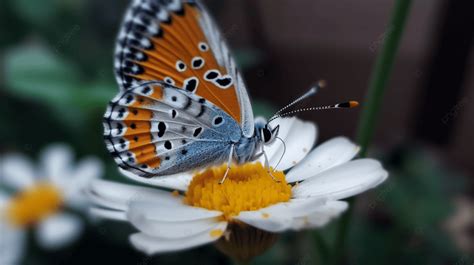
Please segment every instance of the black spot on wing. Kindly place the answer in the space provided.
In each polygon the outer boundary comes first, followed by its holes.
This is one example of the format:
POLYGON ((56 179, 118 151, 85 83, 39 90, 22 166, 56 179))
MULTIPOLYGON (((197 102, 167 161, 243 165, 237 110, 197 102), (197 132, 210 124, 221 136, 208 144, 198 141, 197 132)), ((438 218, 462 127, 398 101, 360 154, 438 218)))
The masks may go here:
POLYGON ((143 88, 142 91, 143 94, 147 94, 151 92, 151 88, 147 86, 143 88))
POLYGON ((126 104, 130 104, 133 100, 134 99, 133 95, 129 94, 126 98, 126 104))
POLYGON ((119 109, 117 116, 119 118, 123 118, 126 111, 126 109, 124 108, 120 108, 122 109, 119 109))
POLYGON ((198 86, 199 82, 197 78, 196 77, 193 77, 186 79, 184 82, 183 88, 188 91, 194 93, 196 90, 198 86))
POLYGON ((213 119, 213 124, 214 126, 218 126, 222 124, 223 122, 223 118, 220 116, 218 116, 213 119))
POLYGON ((157 132, 158 137, 163 137, 164 133, 165 135, 166 129, 166 124, 163 122, 159 122, 158 127, 158 134, 157 132))
POLYGON ((119 141, 121 148, 124 149, 126 148, 126 142, 122 137, 119 141))
POLYGON ((183 109, 186 110, 191 107, 192 103, 192 99, 191 98, 187 98, 187 100, 186 104, 183 109))
POLYGON ((199 135, 202 131, 202 127, 199 127, 195 129, 193 133, 194 138, 195 137, 199 136, 199 135))
POLYGON ((216 79, 219 75, 219 73, 217 71, 213 70, 209 70, 209 72, 208 70, 204 76, 205 80, 210 81, 216 79))
POLYGON ((167 84, 174 85, 175 85, 175 81, 171 78, 169 77, 165 77, 164 80, 167 84))
POLYGON ((164 146, 165 148, 169 150, 172 149, 172 143, 169 141, 165 141, 164 146))
POLYGON ((205 105, 201 105, 201 107, 199 113, 195 116, 198 118, 200 117, 205 113, 206 109, 205 105))
POLYGON ((192 60, 191 64, 193 69, 199 69, 203 67, 205 62, 203 58, 199 57, 194 57, 192 60))
POLYGON ((205 43, 204 42, 200 42, 199 45, 199 49, 204 52, 208 51, 209 50, 209 46, 205 43))
POLYGON ((182 72, 186 70, 186 64, 180 60, 178 62, 177 60, 176 67, 179 72, 182 72))
POLYGON ((232 78, 230 77, 226 77, 222 78, 219 78, 214 81, 222 88, 226 88, 229 87, 232 83, 232 78))
POLYGON ((116 130, 117 128, 118 134, 121 134, 123 131, 123 125, 121 123, 117 123, 116 130))

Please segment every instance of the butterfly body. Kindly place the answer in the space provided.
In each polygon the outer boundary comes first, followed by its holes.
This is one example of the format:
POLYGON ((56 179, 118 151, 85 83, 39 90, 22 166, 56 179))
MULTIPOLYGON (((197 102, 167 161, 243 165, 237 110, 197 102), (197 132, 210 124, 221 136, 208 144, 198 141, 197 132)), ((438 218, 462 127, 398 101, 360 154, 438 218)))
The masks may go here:
POLYGON ((145 177, 153 177, 173 174, 225 162, 232 150, 232 158, 238 163, 243 163, 251 160, 261 145, 261 140, 256 133, 250 137, 246 137, 237 122, 221 109, 205 99, 194 94, 159 81, 151 81, 138 85, 120 93, 116 98, 112 100, 104 116, 105 136, 107 147, 120 167, 145 177))

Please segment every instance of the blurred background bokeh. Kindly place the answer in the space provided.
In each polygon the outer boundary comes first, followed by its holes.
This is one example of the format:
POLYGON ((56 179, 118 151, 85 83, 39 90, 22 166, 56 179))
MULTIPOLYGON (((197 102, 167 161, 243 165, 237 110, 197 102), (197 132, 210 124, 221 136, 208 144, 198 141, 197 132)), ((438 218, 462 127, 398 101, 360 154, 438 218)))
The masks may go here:
MULTIPOLYGON (((474 62, 473 44, 474 21, 472 0, 414 0, 379 117, 375 138, 370 150, 371 156, 381 159, 390 173, 390 179, 377 189, 363 195, 357 202, 347 244, 349 251, 344 259, 345 264, 474 264, 474 146, 472 139, 474 132, 474 62)), ((103 143, 101 119, 107 103, 118 91, 111 68, 115 37, 128 1, 30 0, 2 0, 0 4, 0 152, 21 152, 36 158, 40 149, 52 142, 62 142, 71 145, 79 156, 92 155, 100 157, 106 165, 106 178, 121 181, 126 181, 118 172, 103 143)), ((394 1, 353 0, 206 0, 207 4, 232 48, 246 80, 256 113, 267 116, 305 91, 317 80, 325 79, 329 85, 306 104, 320 105, 355 99, 363 103, 374 61, 387 33, 387 23, 394 1)), ((89 226, 79 241, 72 246, 59 251, 44 251, 30 239, 21 264, 100 264, 104 262, 123 264, 229 264, 228 260, 210 245, 181 253, 147 257, 130 247, 126 236, 134 229, 127 225, 110 222, 100 222, 89 226)), ((332 243, 337 222, 321 230, 288 233, 266 254, 256 259, 255 264, 325 264, 327 253, 315 245, 322 242, 332 243)), ((303 113, 301 117, 318 123, 320 134, 318 142, 342 134, 354 139, 360 111, 356 110, 303 113)))

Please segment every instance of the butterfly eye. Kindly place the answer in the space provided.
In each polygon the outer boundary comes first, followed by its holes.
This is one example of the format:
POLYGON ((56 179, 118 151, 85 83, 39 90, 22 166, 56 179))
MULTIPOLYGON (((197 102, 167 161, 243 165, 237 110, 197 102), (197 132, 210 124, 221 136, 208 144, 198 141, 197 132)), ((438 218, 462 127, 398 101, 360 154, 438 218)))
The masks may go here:
POLYGON ((267 142, 271 141, 272 137, 272 133, 269 129, 265 128, 263 128, 262 131, 262 138, 264 142, 265 143, 269 143, 267 142))

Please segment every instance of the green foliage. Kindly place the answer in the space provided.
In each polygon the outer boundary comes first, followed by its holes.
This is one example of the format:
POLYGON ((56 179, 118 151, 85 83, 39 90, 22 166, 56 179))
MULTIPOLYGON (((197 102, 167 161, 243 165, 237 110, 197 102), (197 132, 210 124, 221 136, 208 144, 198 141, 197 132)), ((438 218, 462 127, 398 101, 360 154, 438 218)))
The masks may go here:
POLYGON ((46 24, 50 23, 52 18, 58 14, 58 10, 56 0, 44 0, 40 1, 30 0, 16 0, 14 1, 10 1, 12 11, 22 19, 27 21, 32 24, 46 24))
POLYGON ((410 149, 396 154, 398 162, 388 160, 390 176, 388 181, 380 188, 375 193, 369 202, 363 204, 363 209, 369 213, 365 218, 355 218, 349 246, 362 246, 350 248, 351 258, 357 264, 452 264, 445 262, 449 261, 453 262, 462 255, 455 248, 451 239, 446 234, 443 224, 453 211, 451 198, 461 187, 455 183, 449 182, 449 178, 461 178, 455 174, 441 167, 437 161, 426 152, 410 149))
POLYGON ((51 51, 39 46, 28 46, 30 47, 19 48, 6 54, 5 58, 6 78, 6 86, 8 90, 12 95, 41 102, 50 106, 72 106, 76 107, 95 106, 103 106, 110 98, 113 94, 115 89, 113 84, 99 85, 95 83, 89 84, 81 81, 79 73, 74 65, 67 61, 63 60, 51 51))

